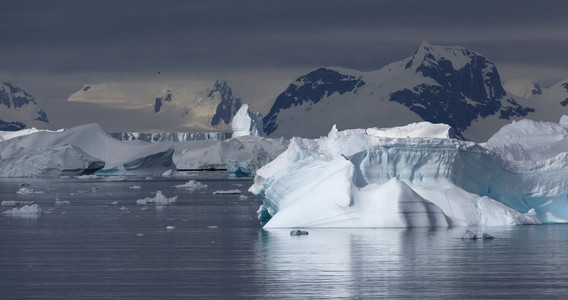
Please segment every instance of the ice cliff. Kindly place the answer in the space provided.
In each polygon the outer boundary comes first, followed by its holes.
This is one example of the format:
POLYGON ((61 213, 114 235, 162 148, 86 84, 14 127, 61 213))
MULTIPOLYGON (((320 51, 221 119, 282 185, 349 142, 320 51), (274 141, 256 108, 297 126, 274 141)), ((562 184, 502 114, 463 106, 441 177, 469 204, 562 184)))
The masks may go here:
POLYGON ((568 169, 564 153, 549 160, 521 162, 504 159, 498 154, 475 143, 448 138, 450 134, 448 126, 445 136, 430 123, 419 123, 390 130, 362 129, 339 131, 334 127, 327 136, 317 139, 293 138, 287 150, 273 161, 257 171, 254 184, 249 190, 261 198, 263 203, 258 212, 261 222, 265 228, 286 227, 401 227, 424 226, 486 226, 536 224, 543 222, 568 222, 568 207, 565 203, 568 183, 568 169))

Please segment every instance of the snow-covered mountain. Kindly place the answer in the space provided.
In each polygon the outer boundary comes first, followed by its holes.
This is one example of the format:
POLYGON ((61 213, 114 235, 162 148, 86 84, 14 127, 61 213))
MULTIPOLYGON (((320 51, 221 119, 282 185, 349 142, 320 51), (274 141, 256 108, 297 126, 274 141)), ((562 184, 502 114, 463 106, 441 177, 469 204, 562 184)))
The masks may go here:
POLYGON ((0 131, 14 131, 33 126, 40 127, 44 127, 49 121, 45 110, 41 107, 33 96, 27 92, 9 83, 0 82, 0 131))
POLYGON ((228 129, 233 117, 237 112, 241 105, 241 98, 232 90, 227 81, 217 81, 213 84, 197 90, 183 86, 170 86, 165 89, 155 98, 154 113, 158 114, 165 111, 176 112, 189 122, 199 122, 210 125, 215 129, 222 130, 228 129))
POLYGON ((435 123, 446 123, 453 127, 457 135, 474 140, 483 140, 487 138, 499 128, 514 119, 526 116, 534 110, 525 99, 507 93, 502 87, 499 74, 495 65, 480 54, 459 46, 448 47, 432 45, 424 41, 413 56, 371 72, 363 72, 334 67, 320 68, 300 77, 290 84, 288 88, 277 97, 270 111, 264 118, 264 132, 272 136, 301 136, 314 137, 324 135, 334 123, 340 128, 377 127, 390 127, 423 120, 435 123))
POLYGON ((230 132, 230 123, 233 117, 241 106, 241 98, 228 81, 221 80, 213 81, 191 81, 172 78, 171 81, 158 80, 154 81, 114 81, 101 83, 85 84, 66 100, 76 106, 86 104, 97 109, 95 118, 91 116, 90 121, 99 122, 112 131, 120 132, 125 131, 137 131, 152 132, 157 131, 180 132, 230 132), (108 110, 128 115, 118 122, 112 121, 107 115, 108 110))

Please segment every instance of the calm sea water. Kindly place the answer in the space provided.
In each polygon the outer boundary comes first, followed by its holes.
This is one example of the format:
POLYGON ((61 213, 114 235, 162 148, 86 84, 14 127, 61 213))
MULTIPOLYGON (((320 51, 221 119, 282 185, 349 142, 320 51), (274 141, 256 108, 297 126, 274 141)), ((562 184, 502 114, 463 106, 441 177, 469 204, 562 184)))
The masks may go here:
POLYGON ((228 179, 225 174, 210 172, 191 177, 158 178, 151 180, 131 178, 123 182, 108 182, 101 180, 55 179, 0 179, 0 200, 33 201, 43 208, 41 217, 28 219, 0 214, 0 299, 339 299, 413 298, 450 299, 541 299, 568 298, 568 225, 554 225, 490 228, 485 230, 498 239, 487 241, 463 241, 459 238, 466 229, 311 229, 308 236, 289 236, 289 230, 261 230, 255 216, 260 201, 247 192, 251 179, 228 179), (137 205, 135 200, 154 196, 159 189, 168 197, 178 196, 176 205, 159 207, 137 205), (191 178, 208 185, 207 189, 195 192, 171 187, 186 182, 191 178), (22 195, 16 193, 22 182, 43 193, 22 195), (236 194, 213 195, 213 191, 240 189, 246 198, 236 194), (69 201, 69 205, 55 205, 56 197, 61 201, 69 201))

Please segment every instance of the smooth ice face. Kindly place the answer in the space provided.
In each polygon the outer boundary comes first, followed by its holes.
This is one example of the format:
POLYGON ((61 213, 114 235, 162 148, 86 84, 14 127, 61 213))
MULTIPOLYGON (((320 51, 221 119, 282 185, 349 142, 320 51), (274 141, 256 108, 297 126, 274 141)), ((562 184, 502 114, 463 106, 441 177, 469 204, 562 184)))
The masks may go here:
POLYGON ((103 175, 158 175, 166 170, 175 168, 172 160, 173 148, 171 143, 160 143, 156 144, 142 143, 133 144, 120 141, 108 136, 98 124, 87 124, 60 131, 54 132, 42 131, 13 138, 1 142, 0 176, 9 177, 44 176, 77 175, 96 172, 103 175))
POLYGON ((568 207, 553 212, 540 202, 545 197, 548 202, 560 204, 553 199, 565 193, 561 186, 567 186, 566 180, 546 174, 551 166, 537 163, 529 165, 506 161, 474 143, 444 138, 387 138, 369 134, 375 130, 348 130, 339 132, 334 128, 327 137, 313 140, 294 138, 286 151, 269 164, 258 170, 255 182, 249 190, 262 198, 263 204, 259 210, 259 218, 266 228, 277 227, 400 227, 423 226, 468 226, 473 225, 488 226, 534 224, 540 224, 539 217, 551 221, 547 214, 553 214, 555 219, 568 219, 568 207))
POLYGON ((92 173, 104 167, 105 162, 97 158, 90 156, 75 146, 67 144, 63 145, 48 146, 36 148, 23 148, 17 143, 11 143, 7 141, 1 144, 2 148, 2 153, 0 153, 0 177, 22 177, 45 176, 78 175, 92 173))
POLYGON ((342 167, 338 164, 339 172, 335 169, 330 169, 330 174, 312 189, 308 190, 297 198, 286 197, 291 202, 280 210, 263 228, 300 227, 430 227, 439 226, 446 227, 451 225, 451 221, 438 206, 420 196, 404 183, 394 178, 383 184, 368 185, 363 188, 359 189, 352 185, 348 177, 353 168, 349 164, 342 167), (334 190, 328 187, 335 186, 334 190))

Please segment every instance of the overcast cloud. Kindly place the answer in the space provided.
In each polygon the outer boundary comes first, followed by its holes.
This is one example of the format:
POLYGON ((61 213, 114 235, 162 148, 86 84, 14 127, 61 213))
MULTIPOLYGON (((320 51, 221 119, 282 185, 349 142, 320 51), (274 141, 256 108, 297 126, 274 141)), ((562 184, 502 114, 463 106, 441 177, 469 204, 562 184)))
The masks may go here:
POLYGON ((568 76, 568 1, 457 1, 453 0, 351 1, 127 1, 97 1, 1 0, 0 5, 0 80, 11 82, 47 99, 63 100, 85 83, 119 80, 154 80, 158 72, 164 76, 210 80, 229 77, 256 80, 280 78, 283 84, 318 66, 338 66, 366 71, 376 69, 411 55, 423 40, 442 45, 462 45, 485 55, 498 66, 503 78, 530 77, 545 85, 554 83, 568 76))

